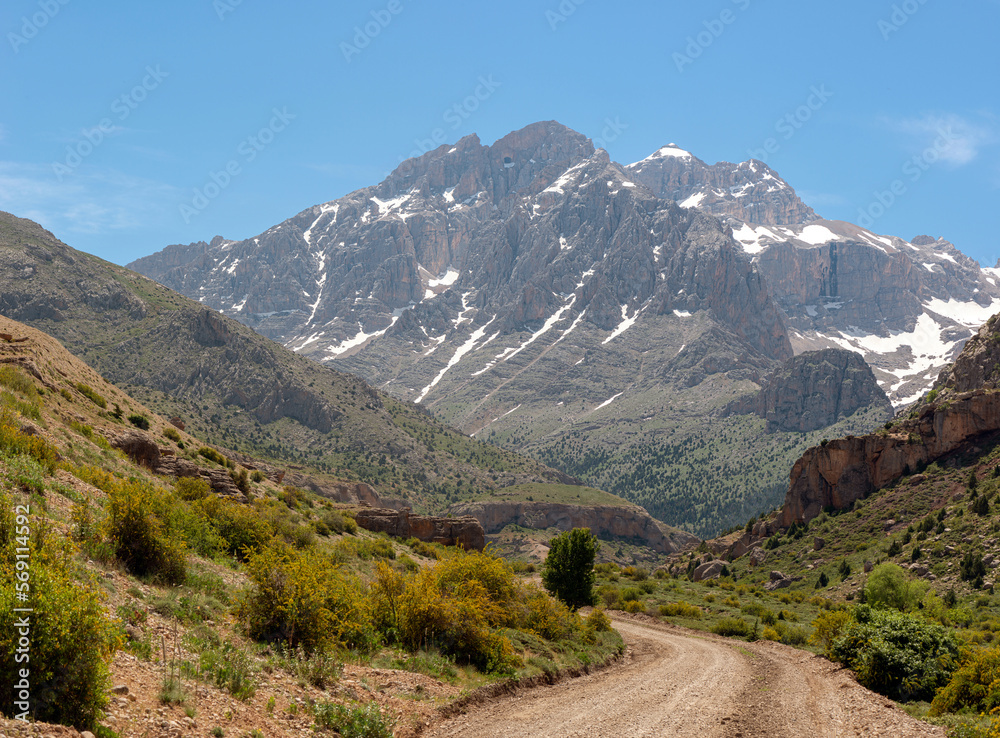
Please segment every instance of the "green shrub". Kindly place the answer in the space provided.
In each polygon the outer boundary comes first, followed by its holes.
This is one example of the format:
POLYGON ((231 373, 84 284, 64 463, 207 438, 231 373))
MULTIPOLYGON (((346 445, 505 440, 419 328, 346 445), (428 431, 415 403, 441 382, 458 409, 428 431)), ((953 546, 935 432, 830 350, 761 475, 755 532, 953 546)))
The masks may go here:
POLYGON ((965 655, 964 663, 953 673, 949 683, 937 692, 928 714, 932 717, 961 710, 976 713, 988 713, 1000 706, 1000 648, 993 647, 986 649, 978 649, 965 655))
POLYGON ((585 627, 596 632, 609 632, 612 628, 611 620, 602 609, 596 608, 585 618, 585 627))
POLYGON ((376 702, 372 701, 366 705, 350 706, 329 702, 319 702, 314 707, 314 716, 316 727, 320 729, 334 730, 343 738, 391 738, 394 721, 384 716, 376 702))
POLYGON ((182 439, 178 431, 175 427, 171 426, 166 426, 163 431, 163 435, 168 439, 176 443, 180 443, 182 439))
POLYGON ((344 560, 350 557, 365 560, 370 560, 378 558, 392 560, 396 558, 396 553, 390 542, 384 538, 365 538, 361 539, 341 539, 334 547, 334 555, 344 560))
POLYGON ((138 576, 151 576, 167 583, 176 584, 183 582, 186 570, 186 554, 184 542, 173 531, 169 530, 154 508, 155 503, 163 503, 162 496, 153 486, 129 480, 124 480, 108 489, 107 516, 105 522, 105 536, 113 546, 116 556, 130 572, 138 576))
POLYGON ((303 554, 278 541, 269 546, 251 554, 247 563, 247 573, 252 585, 237 604, 237 615, 248 635, 255 640, 280 643, 292 648, 302 647, 308 654, 320 648, 368 648, 372 642, 373 634, 362 609, 365 601, 361 582, 354 577, 344 573, 336 563, 318 552, 303 554))
POLYGON ((257 691, 254 679, 257 668, 253 657, 244 649, 226 641, 217 648, 205 650, 199 656, 198 668, 200 676, 227 691, 239 700, 248 701, 257 691))
POLYGON ((741 618, 732 617, 728 617, 722 619, 710 628, 711 632, 719 635, 731 637, 748 637, 752 635, 754 631, 754 627, 750 625, 747 621, 741 618))
POLYGON ((3 462, 2 479, 12 488, 28 494, 44 495, 46 485, 45 480, 46 469, 34 458, 26 454, 10 454, 0 453, 0 462, 3 462))
POLYGON ((18 424, 5 413, 0 413, 0 452, 4 452, 14 455, 26 455, 32 457, 42 465, 49 474, 54 474, 60 457, 56 449, 40 436, 28 435, 21 431, 18 424))
POLYGON ((77 383, 75 386, 78 391, 84 396, 97 406, 103 409, 107 409, 107 403, 106 399, 86 384, 82 383, 77 383))
POLYGON ((701 608, 689 604, 685 602, 675 602, 659 606, 659 615, 666 617, 680 617, 694 619, 700 619, 703 615, 701 608))
POLYGON ((204 446, 198 449, 198 454, 210 461, 222 466, 227 466, 228 459, 222 454, 214 448, 204 446))
POLYGON ((246 561, 253 553, 268 545, 273 537, 273 529, 260 515, 255 508, 213 496, 208 496, 199 503, 200 508, 204 511, 214 529, 223 541, 224 550, 241 561, 246 561))
POLYGON ((391 629, 404 647, 414 652, 427 647, 437 647, 444 653, 467 662, 488 673, 509 674, 521 663, 507 637, 496 631, 497 628, 515 625, 518 617, 527 617, 527 610, 514 606, 519 593, 516 579, 507 563, 486 553, 471 552, 455 554, 432 569, 423 569, 405 578, 391 579, 387 567, 379 566, 380 578, 387 582, 373 589, 373 608, 383 623, 394 616, 396 625, 391 629))
POLYGON ((986 573, 986 569, 982 555, 973 551, 968 551, 962 559, 960 566, 960 576, 962 580, 972 582, 976 588, 981 587, 983 578, 986 573))
POLYGON ((134 426, 142 430, 148 430, 150 426, 149 419, 140 414, 131 414, 126 419, 134 426))
POLYGON ((410 547, 412 551, 418 555, 437 560, 440 556, 438 551, 433 544, 414 538, 411 538, 406 540, 406 545, 410 547))
POLYGON ((865 603, 877 608, 892 608, 902 611, 909 611, 917 608, 930 586, 925 582, 910 579, 901 567, 891 562, 877 565, 870 574, 864 588, 865 603))
POLYGON ((957 663, 958 649, 953 637, 940 625, 932 624, 918 617, 893 610, 877 610, 865 605, 859 605, 854 612, 855 621, 847 625, 833 643, 832 656, 856 673, 859 683, 890 698, 901 700, 931 700, 937 689, 946 684, 957 663))
POLYGON ((194 501, 202 499, 208 496, 211 492, 211 488, 207 480, 198 477, 179 477, 175 483, 174 488, 175 492, 182 500, 189 501, 194 501))
POLYGON ((319 689, 325 689, 339 681, 343 671, 343 663, 336 658, 329 651, 317 650, 308 654, 301 646, 296 649, 283 649, 279 646, 279 661, 285 670, 319 689))
POLYGON ((320 518, 316 523, 316 532, 322 535, 340 534, 347 533, 353 535, 357 533, 358 526, 354 518, 344 511, 336 510, 327 510, 322 514, 320 518))
POLYGON ((853 622, 853 616, 850 612, 843 610, 823 612, 812 622, 814 631, 809 641, 823 646, 825 655, 829 658, 833 653, 832 649, 834 643, 848 625, 853 622))
MULTIPOLYGON (((30 716, 36 720, 75 725, 82 728, 94 727, 108 701, 107 692, 111 685, 108 662, 120 643, 118 629, 105 614, 96 586, 88 581, 84 572, 75 570, 71 550, 43 535, 30 535, 28 541, 17 540, 24 529, 33 525, 13 516, 10 498, 0 493, 0 634, 0 683, 13 687, 20 678, 19 670, 27 665, 17 660, 17 624, 22 615, 14 612, 15 607, 30 608, 30 716), (30 576, 27 601, 19 601, 20 589, 14 549, 25 543, 30 552, 30 576)), ((13 716, 21 713, 9 693, 3 696, 3 713, 13 716)))

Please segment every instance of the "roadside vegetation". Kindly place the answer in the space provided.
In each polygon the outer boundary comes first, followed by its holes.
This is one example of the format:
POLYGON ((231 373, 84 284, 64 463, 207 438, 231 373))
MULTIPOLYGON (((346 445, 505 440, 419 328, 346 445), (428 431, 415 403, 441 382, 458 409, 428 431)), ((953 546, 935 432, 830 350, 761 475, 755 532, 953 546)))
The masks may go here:
MULTIPOLYGON (((161 675, 160 704, 189 717, 197 713, 205 686, 244 704, 264 699, 268 714, 280 709, 320 730, 360 736, 389 735, 402 710, 377 691, 352 689, 348 700, 340 686, 345 669, 393 668, 434 678, 458 693, 498 680, 553 674, 605 662, 623 651, 623 643, 602 613, 584 618, 534 584, 520 579, 510 564, 490 552, 467 552, 411 539, 404 541, 359 530, 349 506, 337 505, 310 492, 277 483, 198 442, 139 407, 107 411, 117 397, 96 382, 67 384, 66 392, 44 388, 18 369, 3 367, 0 380, 0 683, 14 685, 18 672, 14 607, 32 608, 31 674, 33 719, 72 725, 111 738, 127 726, 109 722, 117 656, 124 652, 161 675), (221 499, 203 478, 159 478, 111 447, 106 435, 136 427, 131 415, 143 417, 162 448, 207 469, 226 468, 248 501, 221 499), (303 696, 277 709, 284 693, 270 692, 275 673, 296 679, 303 696), (30 560, 30 578, 19 578, 19 559, 30 560), (74 422, 63 425, 62 409, 73 412, 74 422)), ((7 716, 18 714, 8 690, 0 709, 7 716)), ((223 720, 211 730, 224 735, 223 720)), ((412 699, 432 699, 419 690, 412 699)))

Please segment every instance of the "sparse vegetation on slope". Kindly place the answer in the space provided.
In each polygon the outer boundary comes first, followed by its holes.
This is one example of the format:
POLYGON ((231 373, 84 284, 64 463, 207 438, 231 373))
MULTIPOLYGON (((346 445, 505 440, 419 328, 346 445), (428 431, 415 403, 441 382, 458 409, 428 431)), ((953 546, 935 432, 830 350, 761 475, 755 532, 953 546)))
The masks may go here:
MULTIPOLYGON (((603 662, 623 650, 622 640, 597 618, 583 620, 536 587, 522 582, 505 562, 488 553, 470 553, 419 542, 414 545, 358 531, 350 510, 308 491, 278 484, 265 476, 246 480, 248 496, 222 500, 203 477, 163 478, 111 446, 123 437, 138 442, 131 423, 85 398, 61 391, 82 381, 115 405, 149 419, 150 435, 140 437, 212 476, 222 465, 247 471, 225 455, 211 461, 195 451, 203 446, 186 432, 164 433, 167 422, 109 384, 46 337, 5 320, 3 328, 29 334, 15 352, 24 362, 0 375, 3 386, 27 411, 2 410, 0 441, 0 601, 4 603, 0 635, 0 683, 14 685, 17 641, 13 605, 19 601, 17 553, 30 554, 32 717, 91 728, 104 735, 129 734, 148 719, 147 708, 180 720, 194 716, 218 734, 259 729, 276 736, 311 728, 367 731, 426 720, 436 704, 487 681, 603 662), (387 662, 414 673, 401 678, 420 689, 359 687, 361 705, 345 701, 337 685, 347 670, 362 681, 384 682, 373 665, 387 662), (124 684, 137 702, 108 692, 112 684, 124 684)), ((7 717, 20 713, 10 702, 10 688, 0 709, 7 717)))

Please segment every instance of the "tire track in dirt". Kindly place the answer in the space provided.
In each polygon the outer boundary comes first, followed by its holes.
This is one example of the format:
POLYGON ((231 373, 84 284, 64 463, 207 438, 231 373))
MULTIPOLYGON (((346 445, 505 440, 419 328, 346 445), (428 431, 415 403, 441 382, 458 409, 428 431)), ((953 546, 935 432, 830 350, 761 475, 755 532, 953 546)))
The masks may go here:
POLYGON ((642 738, 678 737, 689 738, 839 738, 849 736, 908 738, 944 737, 944 731, 911 718, 886 699, 860 687, 846 671, 812 654, 770 642, 743 643, 666 625, 648 618, 615 617, 614 624, 630 647, 624 661, 606 670, 553 685, 527 690, 469 710, 464 714, 439 723, 424 734, 432 738, 569 738, 573 737, 642 738))

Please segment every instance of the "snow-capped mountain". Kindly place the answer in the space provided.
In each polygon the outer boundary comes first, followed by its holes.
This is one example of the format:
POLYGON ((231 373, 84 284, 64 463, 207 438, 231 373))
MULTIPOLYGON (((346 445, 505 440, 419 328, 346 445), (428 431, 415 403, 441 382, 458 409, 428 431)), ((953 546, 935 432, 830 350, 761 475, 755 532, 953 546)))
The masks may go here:
POLYGON ((658 196, 676 201, 683 207, 697 207, 719 216, 731 216, 748 222, 779 225, 805 223, 818 218, 813 210, 800 200, 792 187, 764 163, 754 160, 739 163, 719 162, 711 166, 674 144, 670 144, 659 149, 648 157, 625 168, 636 181, 645 185, 658 196))
POLYGON ((941 370, 958 354, 964 344, 990 316, 1000 311, 1000 288, 995 270, 984 269, 945 240, 919 236, 909 241, 896 237, 878 235, 847 222, 816 220, 811 223, 788 226, 762 226, 732 221, 734 235, 762 272, 785 315, 795 353, 834 345, 863 354, 895 406, 902 407, 915 401, 931 386, 941 370))
POLYGON ((795 353, 836 346, 862 353, 896 408, 912 403, 931 387, 939 372, 959 353, 965 342, 990 316, 1000 310, 1000 290, 996 270, 982 268, 946 240, 919 236, 909 241, 895 236, 879 235, 851 223, 824 221, 801 201, 787 182, 759 160, 709 165, 672 143, 625 169, 661 196, 676 200, 684 207, 699 207, 720 216, 733 230, 734 236, 767 279, 771 292, 783 310, 795 353))
MULTIPOLYGON (((402 163, 384 182, 327 203, 316 205, 250 239, 172 246, 129 266, 240 321, 304 355, 358 375, 401 398, 416 401, 470 434, 515 447, 647 507, 655 516, 704 535, 743 521, 780 501, 788 465, 815 434, 865 432, 885 415, 885 400, 866 390, 847 403, 830 394, 828 429, 770 435, 763 430, 786 427, 768 411, 766 420, 743 411, 757 405, 748 399, 795 354, 821 347, 862 351, 897 404, 924 390, 1000 295, 995 278, 944 241, 883 237, 851 225, 820 220, 785 181, 761 162, 709 165, 673 145, 624 168, 578 133, 550 122, 534 124, 485 147, 475 135, 402 163)), ((801 394, 827 390, 843 360, 825 353, 783 372, 801 394)))
MULTIPOLYGON (((572 332, 589 333, 603 347, 640 323, 646 333, 654 323, 664 323, 665 334, 686 334, 678 328, 701 311, 726 331, 748 356, 738 369, 754 377, 792 354, 779 314, 748 259, 719 220, 653 195, 583 136, 552 122, 519 130, 487 148, 474 135, 404 163, 382 184, 307 210, 252 239, 173 247, 130 266, 243 322, 318 361, 370 367, 364 373, 406 398, 431 403, 447 394, 445 378, 460 361, 481 364, 475 378, 566 340, 572 332), (389 342, 406 344, 407 361, 370 362, 389 342)), ((688 341, 681 337, 672 348, 677 353, 688 341)))

